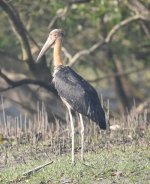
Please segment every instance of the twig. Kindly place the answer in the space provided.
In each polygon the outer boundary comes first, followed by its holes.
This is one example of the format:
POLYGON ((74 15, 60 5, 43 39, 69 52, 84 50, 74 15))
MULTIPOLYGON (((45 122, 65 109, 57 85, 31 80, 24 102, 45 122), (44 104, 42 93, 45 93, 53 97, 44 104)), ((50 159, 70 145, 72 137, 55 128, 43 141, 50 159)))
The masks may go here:
POLYGON ((140 22, 141 27, 143 30, 148 39, 150 39, 150 32, 146 25, 142 22, 140 22))
POLYGON ((23 79, 18 81, 14 81, 10 79, 0 70, 0 77, 4 79, 10 86, 6 88, 0 89, 0 92, 2 92, 18 87, 24 85, 37 85, 46 89, 52 92, 56 95, 57 95, 57 91, 55 89, 52 85, 47 83, 43 81, 31 79, 23 79))
POLYGON ((26 29, 24 26, 25 31, 28 36, 28 37, 33 44, 40 50, 41 49, 39 45, 38 44, 31 35, 26 29))
POLYGON ((43 165, 37 167, 22 174, 23 177, 27 176, 25 177, 27 177, 38 171, 47 166, 53 163, 53 161, 52 161, 50 162, 49 162, 43 165))
POLYGON ((84 3, 88 3, 92 0, 68 0, 70 1, 67 0, 68 3, 75 4, 84 3))
POLYGON ((10 23, 11 21, 12 27, 13 29, 20 42, 22 50, 23 58, 23 59, 28 61, 30 67, 33 67, 34 60, 33 59, 29 43, 26 35, 26 30, 25 32, 24 26, 17 11, 10 1, 2 0, 0 2, 0 6, 5 12, 8 16, 10 23))
POLYGON ((139 0, 129 0, 129 4, 128 2, 127 5, 129 8, 130 9, 136 14, 143 14, 145 18, 145 19, 149 20, 150 13, 148 7, 145 6, 145 3, 139 0))
POLYGON ((12 60, 15 60, 17 62, 22 62, 22 60, 21 60, 13 55, 14 54, 10 54, 10 53, 6 51, 0 50, 0 57, 3 56, 1 57, 6 57, 12 60))
POLYGON ((9 183, 17 183, 22 181, 28 178, 36 172, 49 165, 53 163, 53 161, 50 162, 45 164, 37 167, 24 173, 23 173, 21 177, 18 177, 14 180, 9 181, 9 183))
POLYGON ((56 21, 60 18, 65 17, 70 7, 69 3, 61 12, 59 12, 54 16, 49 24, 48 28, 51 29, 54 25, 56 21))
POLYGON ((104 40, 102 42, 101 40, 96 43, 92 46, 91 47, 91 48, 77 52, 70 60, 69 63, 70 66, 72 66, 77 62, 80 57, 88 55, 92 53, 97 49, 102 47, 106 44, 110 43, 112 40, 115 34, 123 27, 127 25, 132 22, 136 21, 137 20, 148 20, 143 16, 141 15, 143 14, 137 14, 135 15, 130 17, 120 22, 113 27, 109 32, 104 40))
POLYGON ((66 48, 62 47, 62 51, 64 54, 67 59, 68 57, 69 62, 70 60, 71 62, 72 56, 68 51, 66 48))
POLYGON ((114 26, 110 31, 105 39, 105 43, 107 43, 111 41, 113 37, 116 33, 119 29, 120 31, 120 28, 125 27, 123 26, 130 24, 128 23, 132 22, 136 20, 141 20, 139 19, 143 20, 144 18, 141 14, 137 14, 124 20, 114 26))
POLYGON ((123 76, 128 75, 142 71, 148 69, 146 68, 137 68, 139 69, 135 69, 130 71, 120 72, 113 74, 107 75, 103 77, 98 78, 91 80, 87 80, 90 82, 98 82, 98 81, 110 78, 113 78, 117 76, 123 76))
POLYGON ((85 56, 90 54, 96 50, 96 49, 101 47, 106 43, 104 42, 99 41, 98 43, 94 44, 91 48, 77 52, 72 58, 69 63, 70 66, 73 66, 78 60, 81 56, 85 56))

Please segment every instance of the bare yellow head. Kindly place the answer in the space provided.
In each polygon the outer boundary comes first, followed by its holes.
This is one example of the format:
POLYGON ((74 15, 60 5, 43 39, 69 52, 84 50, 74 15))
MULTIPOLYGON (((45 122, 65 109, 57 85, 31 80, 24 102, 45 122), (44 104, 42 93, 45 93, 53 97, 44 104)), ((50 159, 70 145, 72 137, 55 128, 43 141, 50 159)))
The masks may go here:
MULTIPOLYGON (((63 31, 60 29, 55 29, 51 31, 46 41, 39 54, 36 61, 37 61, 45 54, 48 49, 54 45, 55 45, 56 41, 57 42, 59 43, 60 46, 59 47, 61 46, 60 43, 61 44, 63 35, 64 35, 63 31)), ((60 51, 61 48, 58 48, 57 46, 57 50, 55 51, 60 51)), ((56 53, 59 54, 61 53, 56 53)), ((55 57, 55 53, 54 56, 55 57)), ((55 58, 53 59, 55 60, 55 58)))

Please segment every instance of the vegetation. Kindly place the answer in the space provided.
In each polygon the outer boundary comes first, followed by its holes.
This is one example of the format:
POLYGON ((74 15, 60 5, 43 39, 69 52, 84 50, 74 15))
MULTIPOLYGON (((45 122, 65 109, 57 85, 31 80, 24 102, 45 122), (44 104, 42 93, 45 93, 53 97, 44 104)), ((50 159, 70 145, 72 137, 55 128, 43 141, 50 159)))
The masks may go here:
POLYGON ((121 146, 117 146, 109 147, 108 149, 100 150, 95 153, 86 153, 85 157, 86 161, 82 164, 79 160, 74 167, 71 164, 70 156, 64 155, 55 159, 55 162, 39 171, 34 173, 31 175, 26 177, 22 177, 23 173, 46 162, 46 160, 44 159, 33 160, 27 163, 24 163, 6 168, 1 171, 1 183, 15 183, 17 181, 22 180, 17 183, 30 183, 34 184, 41 183, 80 183, 84 184, 95 183, 109 183, 107 184, 114 183, 141 183, 146 184, 150 181, 149 176, 149 171, 150 169, 148 147, 138 147, 126 145, 125 147, 125 151, 122 150, 121 146))
MULTIPOLYGON (((108 131, 104 132, 99 130, 97 126, 91 122, 86 124, 85 135, 85 162, 80 162, 80 148, 81 144, 80 131, 80 124, 76 125, 76 142, 75 146, 76 154, 75 153, 76 162, 75 166, 71 166, 71 146, 70 129, 68 129, 69 123, 62 125, 58 122, 56 127, 52 124, 48 124, 43 121, 45 112, 39 122, 36 121, 28 126, 22 125, 22 122, 18 121, 18 123, 14 122, 17 126, 13 125, 11 128, 10 122, 5 126, 1 127, 0 131, 1 133, 6 132, 5 137, 1 137, 1 141, 0 154, 1 158, 0 163, 0 179, 1 183, 60 183, 109 183, 140 183, 147 184, 150 180, 149 176, 150 172, 149 147, 150 133, 146 111, 144 115, 138 114, 132 111, 131 115, 128 115, 128 123, 122 116, 120 119, 114 120, 108 131), (41 166, 42 168, 38 170, 35 168, 41 166), (46 162, 47 166, 43 167, 46 162)), ((41 113, 37 116, 39 117, 41 113)))
POLYGON ((48 54, 47 60, 44 56, 40 63, 34 63, 41 47, 50 31, 55 28, 61 28, 65 30, 64 46, 63 51, 65 64, 69 65, 79 72, 83 76, 99 89, 100 88, 102 94, 107 94, 109 90, 112 93, 103 98, 116 99, 118 104, 114 109, 122 112, 131 109, 133 104, 133 98, 137 104, 148 102, 148 95, 149 85, 148 81, 150 76, 148 72, 149 66, 149 1, 145 0, 127 0, 123 1, 117 0, 108 1, 98 0, 85 0, 51 1, 47 0, 43 2, 39 1, 32 2, 28 0, 25 2, 21 0, 15 2, 3 0, 0 2, 1 12, 0 25, 1 23, 0 44, 1 70, 0 74, 1 80, 1 91, 6 99, 13 99, 13 105, 19 105, 21 110, 31 115, 37 111, 36 107, 37 101, 44 101, 49 114, 49 118, 53 120, 53 113, 58 117, 63 117, 59 115, 64 113, 64 108, 59 109, 52 101, 52 98, 58 101, 57 97, 55 96, 56 92, 49 81, 53 77, 49 74, 53 71, 52 62, 52 56, 48 54), (18 96, 15 96, 5 91, 12 89, 18 96), (29 98, 25 99, 27 92, 29 98), (58 113, 53 109, 58 108, 58 113), (40 90, 36 90, 40 85, 40 90), (47 95, 45 89, 49 91, 47 95), (29 104, 32 100, 32 106, 29 104), (48 104, 52 103, 53 107, 48 104))
POLYGON ((64 0, 22 1, 0 0, 0 89, 1 98, 0 105, 0 183, 30 183, 34 184, 77 183, 85 184, 92 183, 140 183, 145 184, 150 183, 150 165, 149 146, 150 142, 149 115, 149 108, 150 72, 149 74, 150 62, 150 25, 149 21, 150 13, 150 0, 64 0), (40 49, 45 41, 50 31, 56 28, 62 28, 65 33, 62 52, 64 60, 64 64, 70 66, 92 84, 97 90, 100 95, 102 106, 104 106, 108 127, 106 132, 100 131, 96 125, 85 118, 84 121, 86 127, 85 138, 85 160, 82 164, 80 160, 80 134, 79 129, 78 116, 74 113, 76 121, 76 140, 75 144, 77 161, 73 168, 70 163, 71 159, 70 153, 71 148, 70 125, 66 114, 66 110, 62 104, 52 83, 53 61, 51 50, 43 57, 39 63, 35 62, 40 49), (34 171, 39 166, 43 167, 39 171, 34 171), (50 163, 46 166, 41 166, 45 163, 50 163), (27 172, 31 170, 35 172, 27 172))

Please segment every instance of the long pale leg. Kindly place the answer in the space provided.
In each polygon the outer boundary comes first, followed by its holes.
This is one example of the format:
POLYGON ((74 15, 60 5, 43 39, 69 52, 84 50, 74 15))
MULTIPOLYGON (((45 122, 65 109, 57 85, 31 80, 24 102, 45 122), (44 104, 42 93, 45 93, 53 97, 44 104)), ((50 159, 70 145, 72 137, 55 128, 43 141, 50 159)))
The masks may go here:
POLYGON ((79 114, 81 127, 81 158, 82 162, 84 159, 84 128, 83 119, 81 114, 79 114))
POLYGON ((72 163, 74 166, 75 162, 75 152, 74 149, 75 151, 74 146, 74 138, 75 132, 73 120, 70 107, 67 107, 68 109, 70 119, 71 127, 72 143, 72 163))

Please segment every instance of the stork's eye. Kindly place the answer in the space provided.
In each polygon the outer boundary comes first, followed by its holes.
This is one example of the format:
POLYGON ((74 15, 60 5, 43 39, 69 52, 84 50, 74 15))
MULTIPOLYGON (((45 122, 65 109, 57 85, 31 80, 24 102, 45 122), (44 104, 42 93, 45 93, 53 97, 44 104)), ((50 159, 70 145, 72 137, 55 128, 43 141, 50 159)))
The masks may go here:
POLYGON ((64 33, 63 32, 59 33, 62 35, 60 36, 64 36, 64 33))

